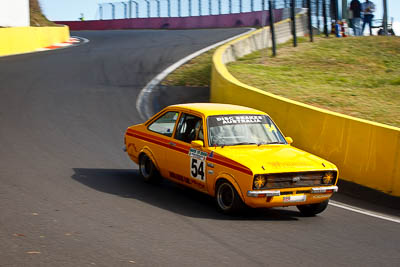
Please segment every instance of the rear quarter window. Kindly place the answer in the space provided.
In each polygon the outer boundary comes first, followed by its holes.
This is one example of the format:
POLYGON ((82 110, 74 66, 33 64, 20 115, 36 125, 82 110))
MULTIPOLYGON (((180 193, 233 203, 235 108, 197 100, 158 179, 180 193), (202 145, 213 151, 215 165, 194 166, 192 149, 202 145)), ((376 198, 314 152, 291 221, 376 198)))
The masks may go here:
POLYGON ((158 133, 167 136, 171 137, 173 133, 173 132, 179 113, 174 111, 169 111, 171 112, 167 112, 152 123, 147 127, 150 131, 158 133))

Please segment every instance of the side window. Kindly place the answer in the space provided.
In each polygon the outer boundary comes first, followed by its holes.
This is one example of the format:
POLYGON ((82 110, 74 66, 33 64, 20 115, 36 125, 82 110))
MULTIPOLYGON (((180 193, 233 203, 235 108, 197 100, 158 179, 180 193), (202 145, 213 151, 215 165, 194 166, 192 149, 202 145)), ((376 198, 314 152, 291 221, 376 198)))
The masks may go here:
POLYGON ((192 115, 186 114, 182 114, 178 124, 177 129, 175 136, 175 140, 176 139, 189 143, 194 140, 200 140, 204 141, 203 138, 203 134, 202 119, 199 117, 192 115))
POLYGON ((151 131, 165 135, 171 137, 174 129, 175 123, 178 117, 178 112, 173 112, 171 111, 164 114, 151 124, 149 125, 148 129, 151 131))

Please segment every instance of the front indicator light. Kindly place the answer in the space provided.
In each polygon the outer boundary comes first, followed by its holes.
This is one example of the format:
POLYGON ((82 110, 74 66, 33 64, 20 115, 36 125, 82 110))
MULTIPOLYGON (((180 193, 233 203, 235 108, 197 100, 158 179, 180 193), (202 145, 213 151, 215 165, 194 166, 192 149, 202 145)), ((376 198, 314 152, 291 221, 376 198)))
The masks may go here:
POLYGON ((329 186, 327 187, 322 187, 312 188, 311 191, 312 194, 331 193, 338 192, 338 187, 336 186, 329 186))
POLYGON ((264 176, 260 175, 256 177, 255 177, 254 181, 254 185, 255 189, 260 189, 264 187, 266 182, 266 178, 265 180, 264 176))
POLYGON ((332 172, 328 172, 323 176, 322 180, 324 184, 332 184, 333 180, 334 180, 334 176, 332 172))

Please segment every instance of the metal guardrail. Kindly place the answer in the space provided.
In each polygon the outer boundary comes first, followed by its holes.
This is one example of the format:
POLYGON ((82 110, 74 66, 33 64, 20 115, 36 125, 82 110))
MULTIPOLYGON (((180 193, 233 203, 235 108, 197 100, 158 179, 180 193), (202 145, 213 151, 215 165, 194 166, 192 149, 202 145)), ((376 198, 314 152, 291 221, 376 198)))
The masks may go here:
MULTIPOLYGON (((274 9, 289 8, 294 3, 295 8, 306 8, 308 0, 227 0, 128 0, 124 1, 116 1, 106 2, 98 4, 100 20, 104 18, 105 9, 110 8, 111 16, 112 19, 117 19, 116 12, 117 10, 123 9, 123 16, 118 19, 140 18, 139 10, 145 11, 146 15, 141 17, 171 17, 214 15, 219 15, 268 10, 270 1, 274 9)), ((310 0, 313 10, 319 10, 318 14, 322 15, 322 2, 326 2, 325 4, 326 8, 330 9, 330 4, 331 0, 310 0)), ((319 20, 315 18, 313 22, 318 23, 319 20)), ((313 16, 317 16, 317 12, 313 12, 313 16)))
POLYGON ((105 7, 111 7, 111 11, 112 19, 116 19, 116 8, 123 7, 123 19, 133 18, 133 5, 135 8, 135 18, 139 18, 140 13, 139 10, 147 12, 145 18, 151 18, 155 8, 157 19, 166 13, 166 18, 175 15, 179 17, 204 16, 234 14, 249 12, 265 11, 262 21, 259 26, 270 25, 273 56, 276 56, 276 40, 274 26, 274 14, 273 10, 281 9, 285 9, 290 16, 292 24, 293 45, 297 47, 296 18, 296 14, 303 8, 307 8, 308 24, 308 34, 312 43, 314 29, 321 30, 322 25, 325 36, 328 36, 331 30, 331 18, 337 18, 337 9, 335 4, 332 4, 333 0, 231 0, 176 0, 172 2, 174 0, 127 0, 129 1, 100 3, 99 8, 100 20, 103 20, 103 11, 105 7), (185 12, 182 7, 186 8, 185 12))

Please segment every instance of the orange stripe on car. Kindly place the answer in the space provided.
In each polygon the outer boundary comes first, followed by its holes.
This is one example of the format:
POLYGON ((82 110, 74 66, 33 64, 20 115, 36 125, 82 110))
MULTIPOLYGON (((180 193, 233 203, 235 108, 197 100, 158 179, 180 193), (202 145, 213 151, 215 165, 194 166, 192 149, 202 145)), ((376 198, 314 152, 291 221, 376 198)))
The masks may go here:
MULTIPOLYGON (((148 134, 130 129, 129 128, 126 135, 137 138, 159 145, 163 146, 170 149, 178 151, 182 153, 188 154, 190 147, 191 146, 187 146, 177 143, 175 147, 169 144, 170 141, 167 139, 153 135, 148 134)), ((207 160, 214 163, 242 172, 247 174, 252 175, 252 171, 248 168, 234 161, 219 155, 214 155, 214 158, 207 157, 207 160)))

